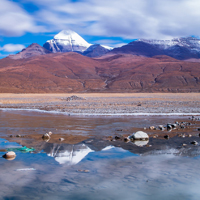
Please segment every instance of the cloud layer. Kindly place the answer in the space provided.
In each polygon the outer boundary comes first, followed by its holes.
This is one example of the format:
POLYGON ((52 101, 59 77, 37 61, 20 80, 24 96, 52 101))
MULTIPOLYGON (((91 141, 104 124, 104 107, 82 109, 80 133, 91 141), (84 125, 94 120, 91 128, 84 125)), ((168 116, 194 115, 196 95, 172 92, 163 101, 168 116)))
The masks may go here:
POLYGON ((25 48, 25 46, 21 44, 7 44, 2 47, 0 47, 0 50, 6 52, 13 52, 20 51, 25 48))
POLYGON ((138 38, 157 38, 162 39, 174 37, 193 35, 200 35, 200 28, 199 24, 200 12, 200 2, 197 0, 170 0, 166 1, 154 0, 109 0, 84 0, 80 1, 60 0, 18 0, 18 3, 6 0, 0 0, 0 15, 1 19, 0 26, 0 33, 3 35, 21 35, 27 32, 35 33, 44 32, 58 31, 63 29, 70 28, 81 34, 111 37, 119 37, 131 39, 138 38), (31 3, 38 7, 38 10, 33 13, 23 7, 26 3, 31 3))

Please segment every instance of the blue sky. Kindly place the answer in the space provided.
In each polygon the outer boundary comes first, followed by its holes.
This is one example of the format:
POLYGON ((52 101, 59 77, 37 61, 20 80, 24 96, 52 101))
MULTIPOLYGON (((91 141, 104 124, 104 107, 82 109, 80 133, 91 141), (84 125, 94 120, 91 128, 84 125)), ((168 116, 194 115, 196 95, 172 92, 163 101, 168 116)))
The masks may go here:
POLYGON ((66 29, 70 29, 76 32, 84 38, 88 43, 98 43, 114 47, 128 43, 137 38, 154 39, 168 39, 176 37, 183 37, 193 35, 200 36, 200 30, 199 22, 200 16, 200 0, 135 0, 91 0, 0 0, 0 58, 17 52, 35 42, 42 45, 60 31, 66 29))

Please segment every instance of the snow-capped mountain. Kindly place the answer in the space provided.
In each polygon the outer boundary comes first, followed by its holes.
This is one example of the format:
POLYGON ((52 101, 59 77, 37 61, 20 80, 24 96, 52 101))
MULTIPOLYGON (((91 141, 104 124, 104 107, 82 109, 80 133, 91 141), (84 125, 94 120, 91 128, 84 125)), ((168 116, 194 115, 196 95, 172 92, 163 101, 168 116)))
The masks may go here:
POLYGON ((49 40, 42 46, 48 50, 52 51, 53 53, 60 52, 71 52, 75 51, 82 52, 86 50, 87 48, 91 46, 92 45, 87 42, 79 35, 75 32, 71 30, 63 30, 53 37, 55 38, 50 40, 49 40))
POLYGON ((96 44, 94 45, 90 44, 86 41, 79 35, 75 32, 71 30, 63 30, 53 37, 55 38, 50 40, 49 40, 42 46, 45 48, 50 51, 54 53, 59 52, 76 52, 83 53, 83 55, 84 55, 88 54, 89 57, 93 57, 100 56, 104 54, 113 49, 113 48, 108 46, 96 44))
POLYGON ((181 38, 178 38, 170 40, 151 40, 139 39, 132 42, 119 48, 116 48, 111 51, 113 53, 126 53, 130 54, 139 55, 150 57, 158 55, 165 55, 170 56, 174 58, 182 60, 192 58, 200 58, 200 40, 196 38, 192 37, 185 37, 181 38))
POLYGON ((140 39, 136 41, 140 41, 143 42, 153 45, 155 45, 161 48, 162 49, 167 49, 171 47, 175 46, 179 45, 177 46, 188 48, 194 51, 198 51, 199 53, 200 49, 200 40, 194 37, 183 37, 179 38, 175 38, 170 40, 152 40, 140 39))

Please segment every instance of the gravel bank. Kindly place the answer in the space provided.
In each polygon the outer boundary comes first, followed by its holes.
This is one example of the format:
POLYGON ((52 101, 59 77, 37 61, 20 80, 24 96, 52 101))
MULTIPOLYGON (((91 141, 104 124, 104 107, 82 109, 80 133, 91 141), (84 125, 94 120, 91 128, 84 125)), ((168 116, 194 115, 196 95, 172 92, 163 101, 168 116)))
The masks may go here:
POLYGON ((95 94, 89 93, 91 94, 0 94, 0 108, 7 108, 30 109, 37 109, 41 110, 50 111, 64 112, 68 114, 88 114, 103 115, 101 114, 110 115, 121 115, 128 114, 126 115, 149 114, 153 114, 151 113, 160 114, 169 114, 173 115, 180 114, 200 114, 200 94, 198 93, 133 93, 129 94, 125 93, 113 93, 109 94, 93 93, 95 94), (68 98, 74 96, 76 98, 68 98))

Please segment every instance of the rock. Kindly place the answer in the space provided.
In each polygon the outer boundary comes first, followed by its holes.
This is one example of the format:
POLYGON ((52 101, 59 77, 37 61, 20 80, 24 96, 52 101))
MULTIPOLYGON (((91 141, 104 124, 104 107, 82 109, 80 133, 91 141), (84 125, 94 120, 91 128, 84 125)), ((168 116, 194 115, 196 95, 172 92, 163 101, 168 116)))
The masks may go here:
POLYGON ((188 137, 192 137, 192 135, 190 134, 188 134, 188 137))
POLYGON ((16 134, 16 137, 20 137, 22 136, 18 134, 17 136, 16 134))
POLYGON ((163 131, 165 129, 163 125, 159 125, 158 128, 158 129, 163 131))
POLYGON ((184 134, 180 134, 179 137, 185 138, 187 136, 184 134))
POLYGON ((62 100, 70 101, 73 100, 86 100, 84 98, 73 95, 73 96, 68 97, 65 99, 64 97, 62 100))
POLYGON ((125 139, 124 137, 124 142, 129 142, 130 140, 127 136, 125 139))
POLYGON ((183 125, 181 125, 180 128, 183 129, 186 127, 183 125))
POLYGON ((8 159, 6 160, 11 160, 15 159, 16 155, 15 152, 11 151, 8 152, 1 157, 8 159))
POLYGON ((142 106, 142 104, 140 103, 138 103, 137 106, 142 106))
POLYGON ((64 138, 59 138, 59 141, 64 141, 64 138))
POLYGON ((115 136, 115 140, 117 140, 121 139, 120 136, 115 136))
POLYGON ((158 138, 158 135, 154 135, 153 138, 158 138))
POLYGON ((142 131, 136 131, 138 132, 134 133, 130 136, 129 137, 130 139, 137 140, 148 140, 149 138, 148 134, 142 131))
POLYGON ((167 124, 167 130, 171 130, 172 128, 173 127, 169 124, 167 124))
POLYGON ((169 139, 169 135, 165 135, 164 137, 165 139, 169 139))
POLYGON ((183 143, 182 146, 187 146, 187 144, 183 143))
POLYGON ((191 144, 196 145, 199 143, 196 141, 192 141, 191 144))
POLYGON ((151 130, 155 130, 155 127, 154 126, 150 126, 149 129, 151 130))
POLYGON ((50 137, 52 134, 52 132, 50 131, 48 133, 50 137))
POLYGON ((174 124, 168 123, 167 126, 168 131, 170 129, 174 129, 178 126, 177 125, 175 122, 174 124))
POLYGON ((42 137, 42 139, 47 140, 51 139, 50 138, 50 135, 47 133, 45 133, 42 137))

